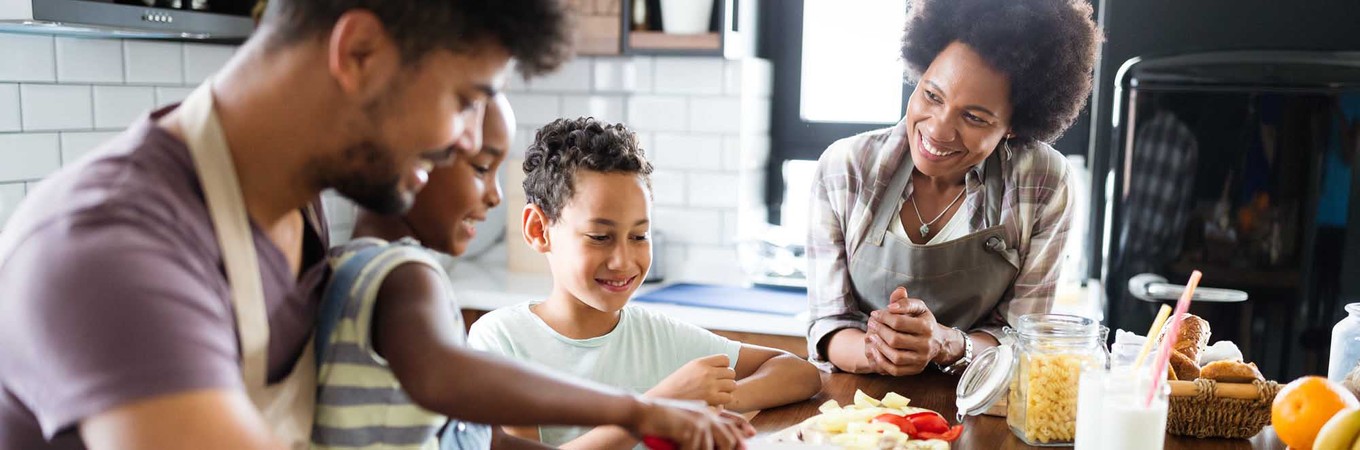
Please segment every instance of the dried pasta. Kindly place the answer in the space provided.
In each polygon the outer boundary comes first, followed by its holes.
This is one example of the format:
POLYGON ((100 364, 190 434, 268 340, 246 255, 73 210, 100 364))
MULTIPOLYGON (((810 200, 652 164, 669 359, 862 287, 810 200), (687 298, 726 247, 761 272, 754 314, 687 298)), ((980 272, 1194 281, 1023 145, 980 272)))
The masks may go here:
POLYGON ((1018 372, 1011 382, 1011 389, 1008 400, 1008 425, 1022 434, 1026 441, 1036 443, 1070 442, 1074 439, 1079 376, 1083 366, 1089 358, 1085 355, 1067 354, 1032 354, 1020 357, 1018 372))

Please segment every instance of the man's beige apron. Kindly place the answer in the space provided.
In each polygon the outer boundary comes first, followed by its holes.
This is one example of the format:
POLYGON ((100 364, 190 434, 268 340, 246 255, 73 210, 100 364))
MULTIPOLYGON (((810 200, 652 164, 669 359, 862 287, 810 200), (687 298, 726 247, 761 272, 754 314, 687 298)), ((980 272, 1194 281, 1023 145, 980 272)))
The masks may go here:
POLYGON ((227 142, 214 110, 210 80, 201 85, 183 101, 178 110, 184 135, 204 192, 205 200, 223 257, 235 316, 244 385, 251 400, 278 437, 285 440, 291 448, 300 449, 309 446, 315 400, 316 378, 312 343, 308 343, 288 376, 276 384, 267 384, 269 329, 260 270, 249 220, 227 142))

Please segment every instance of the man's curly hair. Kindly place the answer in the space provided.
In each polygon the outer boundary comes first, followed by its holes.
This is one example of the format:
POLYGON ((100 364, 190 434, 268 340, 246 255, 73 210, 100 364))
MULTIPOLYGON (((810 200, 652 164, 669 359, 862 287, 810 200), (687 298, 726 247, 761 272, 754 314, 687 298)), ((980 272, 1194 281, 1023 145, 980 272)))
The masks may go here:
POLYGON ((589 117, 572 119, 558 119, 538 130, 534 140, 527 150, 522 168, 526 176, 523 185, 528 203, 538 205, 551 223, 559 219, 562 210, 574 195, 575 176, 581 170, 609 173, 629 173, 638 175, 650 189, 650 175, 653 169, 633 132, 621 124, 612 124, 589 117))
POLYGON ((1090 94, 1097 47, 1102 38, 1092 20, 1092 6, 1085 0, 915 0, 909 13, 901 50, 911 81, 916 82, 945 47, 956 41, 964 43, 995 68, 1007 75, 1011 83, 1010 101, 1013 107, 1012 129, 1019 139, 1051 142, 1072 124, 1090 94))
POLYGON ((517 62, 517 70, 525 77, 537 76, 553 71, 573 56, 572 24, 565 2, 558 0, 269 0, 263 10, 262 25, 270 30, 278 43, 287 44, 315 37, 330 30, 345 12, 355 9, 366 9, 376 15, 400 48, 403 61, 414 64, 432 50, 443 49, 459 52, 466 52, 489 40, 503 46, 517 62))

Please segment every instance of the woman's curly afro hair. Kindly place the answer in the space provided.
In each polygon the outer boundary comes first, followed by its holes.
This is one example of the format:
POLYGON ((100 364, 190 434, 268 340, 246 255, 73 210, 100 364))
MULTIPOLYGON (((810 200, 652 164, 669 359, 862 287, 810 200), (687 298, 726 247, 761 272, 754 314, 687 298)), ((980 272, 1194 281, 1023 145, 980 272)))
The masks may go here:
POLYGON ((550 221, 557 221, 562 210, 574 195, 575 174, 581 170, 608 173, 635 173, 650 187, 650 175, 653 169, 633 132, 621 124, 611 124, 589 117, 572 119, 558 119, 538 130, 533 143, 528 147, 522 167, 526 176, 523 185, 528 202, 539 206, 550 221))
POLYGON ((916 82, 941 51, 955 40, 965 44, 1011 80, 1010 98, 1013 108, 1012 129, 1019 139, 1051 142, 1072 124, 1088 97, 1092 87, 1092 72, 1101 36, 1092 20, 1092 6, 1085 0, 914 0, 909 13, 901 49, 912 82, 916 82))

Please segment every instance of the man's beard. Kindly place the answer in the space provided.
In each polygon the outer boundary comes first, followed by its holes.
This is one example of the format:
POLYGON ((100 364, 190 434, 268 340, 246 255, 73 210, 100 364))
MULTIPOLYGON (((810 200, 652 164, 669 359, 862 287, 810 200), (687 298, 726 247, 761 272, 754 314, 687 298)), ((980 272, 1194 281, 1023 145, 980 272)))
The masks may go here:
POLYGON ((390 150, 385 149, 371 140, 365 140, 347 149, 344 153, 346 167, 353 168, 357 165, 359 169, 347 171, 334 179, 331 185, 337 192, 353 201, 359 206, 375 213, 387 215, 403 213, 410 208, 413 202, 412 195, 403 192, 400 186, 400 172, 396 167, 390 150))
POLYGON ((324 173, 318 174, 326 187, 331 187, 360 206, 375 213, 387 215, 404 213, 410 208, 414 200, 414 193, 403 192, 401 185, 402 169, 397 165, 395 150, 384 145, 377 136, 385 113, 399 93, 395 83, 385 94, 363 106, 364 116, 363 123, 352 125, 357 129, 369 129, 374 131, 345 149, 334 163, 318 165, 324 173))

